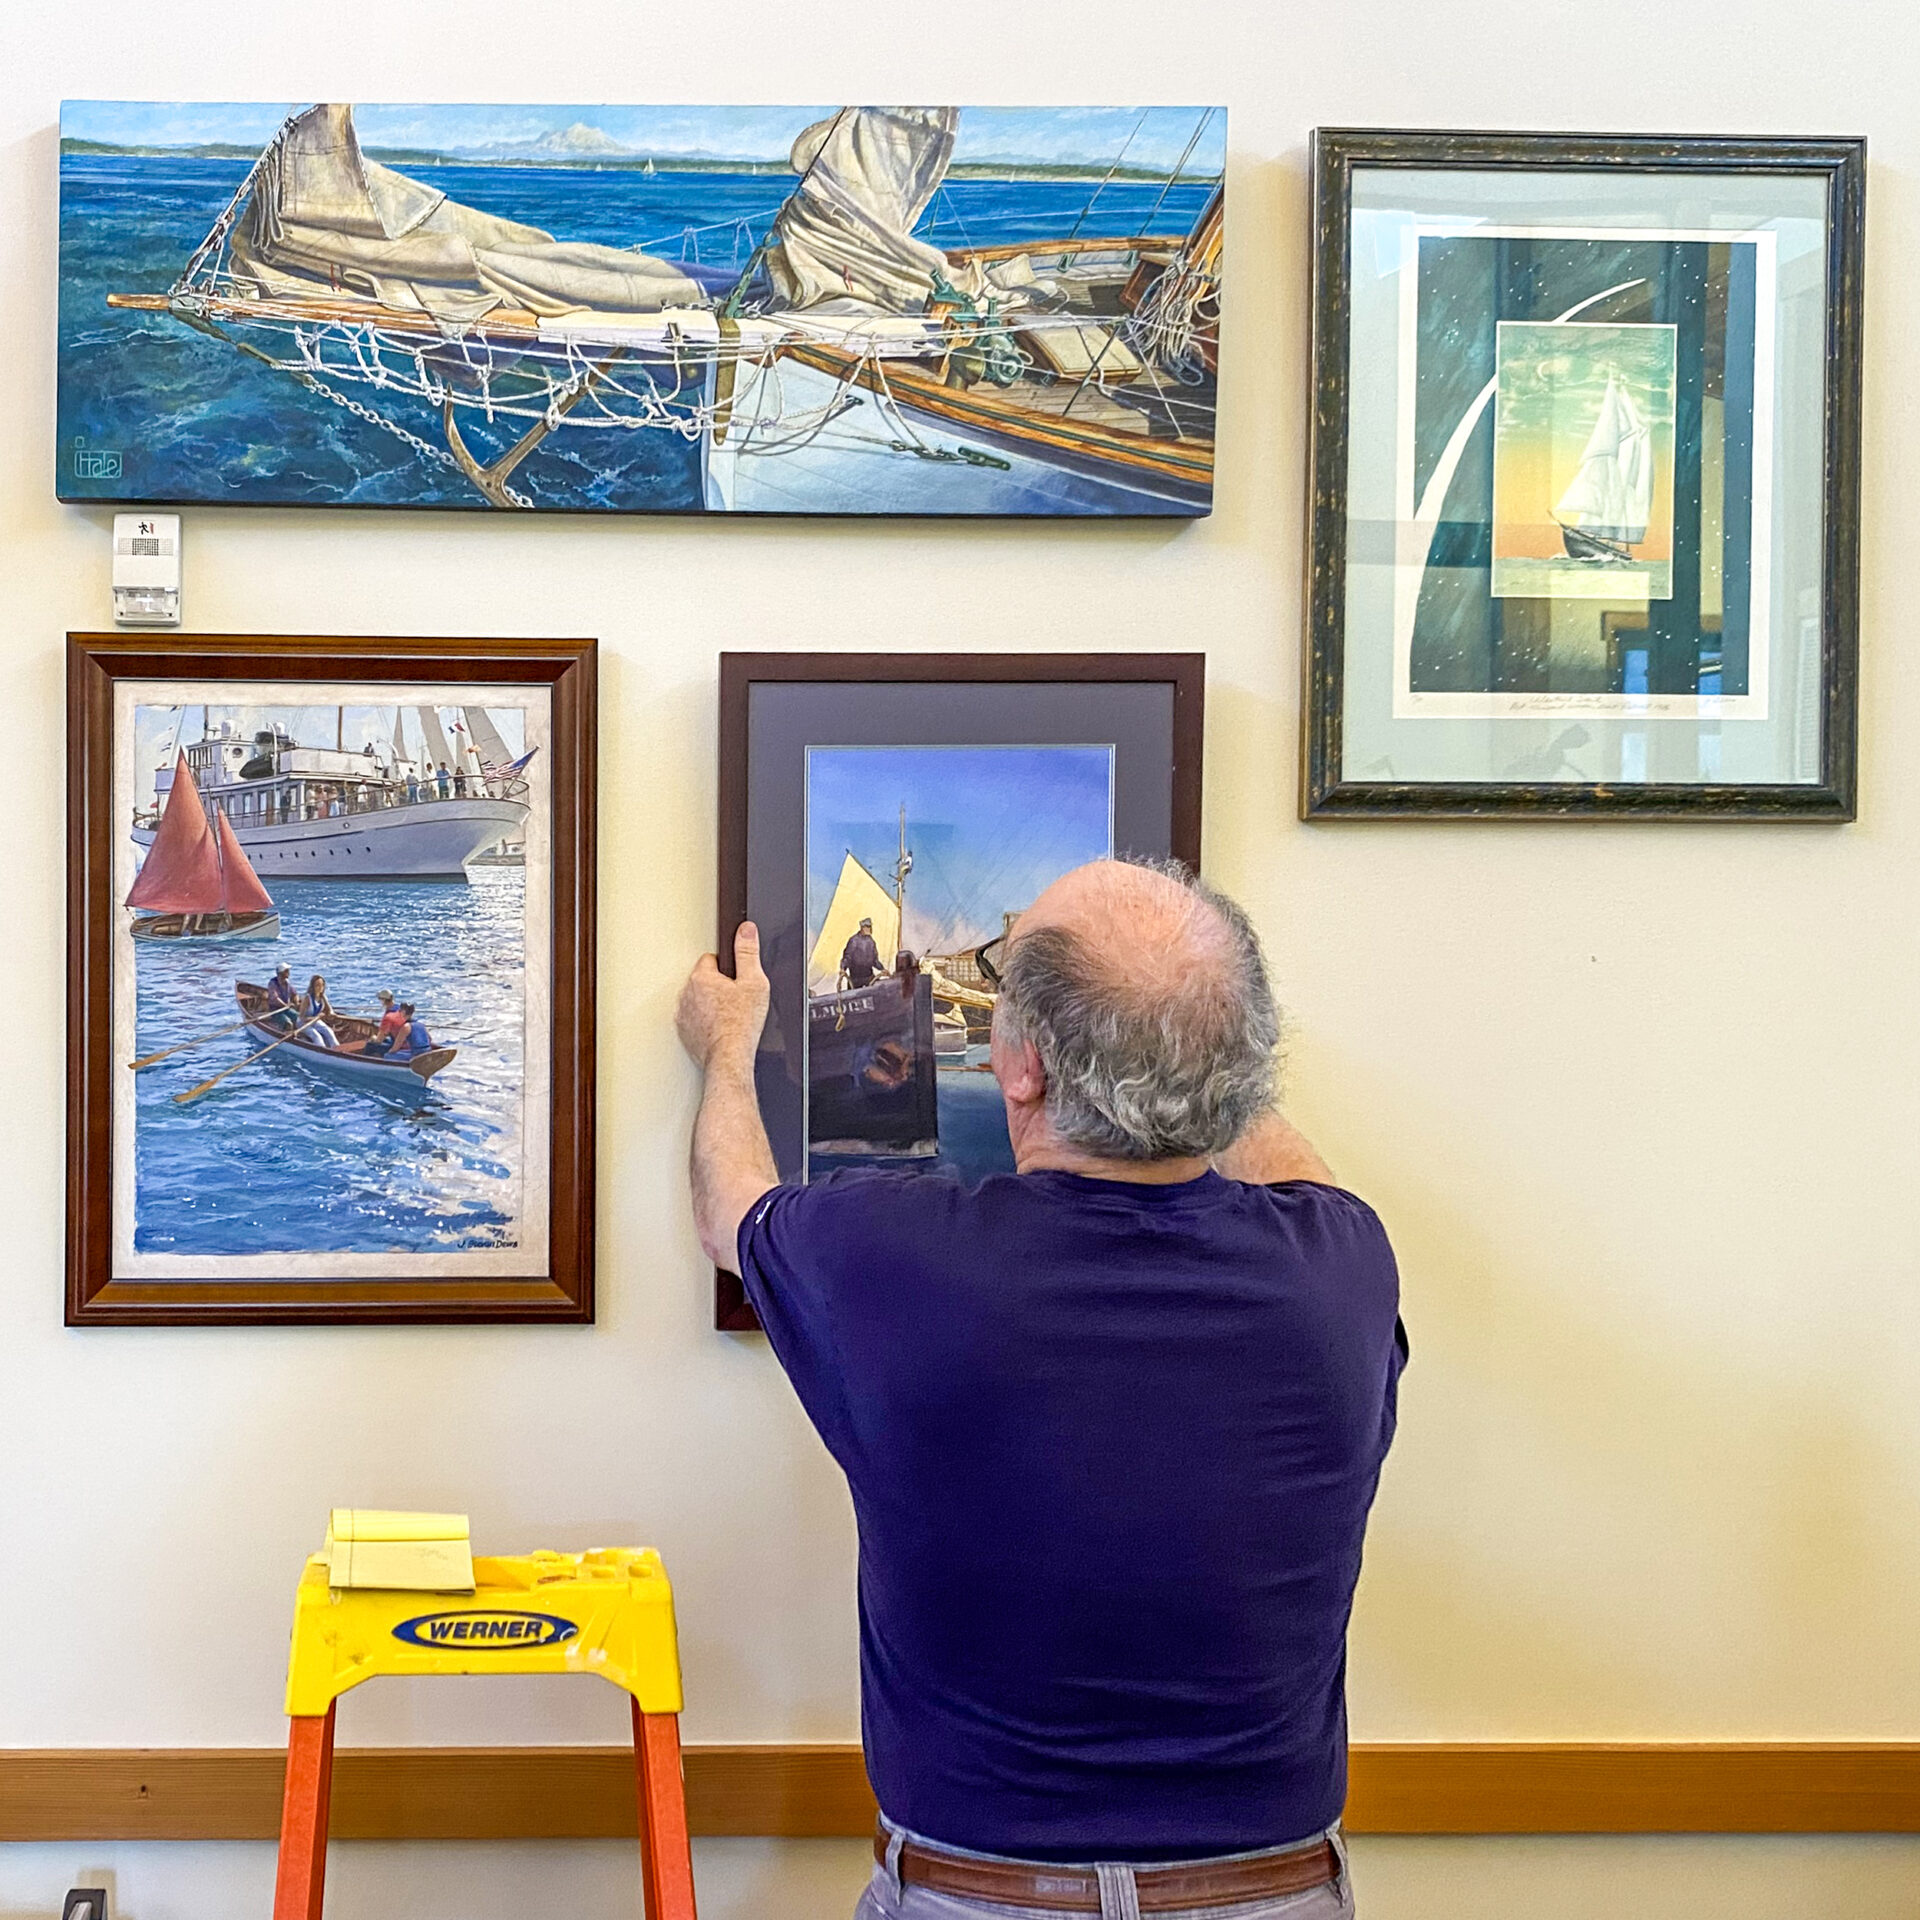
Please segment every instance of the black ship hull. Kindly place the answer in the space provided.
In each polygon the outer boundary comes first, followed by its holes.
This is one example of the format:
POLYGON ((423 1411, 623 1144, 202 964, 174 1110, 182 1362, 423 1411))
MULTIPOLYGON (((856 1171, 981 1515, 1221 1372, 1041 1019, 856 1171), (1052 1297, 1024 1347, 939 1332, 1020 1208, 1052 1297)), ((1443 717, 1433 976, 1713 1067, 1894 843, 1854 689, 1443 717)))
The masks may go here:
POLYGON ((938 1148, 937 1091, 931 979, 919 973, 904 981, 884 977, 863 988, 812 998, 808 1010, 808 1142, 813 1148, 840 1153, 927 1157, 938 1148))
POLYGON ((1626 544, 1561 523, 1564 550, 1570 559, 1583 562, 1622 565, 1632 564, 1633 556, 1626 544))

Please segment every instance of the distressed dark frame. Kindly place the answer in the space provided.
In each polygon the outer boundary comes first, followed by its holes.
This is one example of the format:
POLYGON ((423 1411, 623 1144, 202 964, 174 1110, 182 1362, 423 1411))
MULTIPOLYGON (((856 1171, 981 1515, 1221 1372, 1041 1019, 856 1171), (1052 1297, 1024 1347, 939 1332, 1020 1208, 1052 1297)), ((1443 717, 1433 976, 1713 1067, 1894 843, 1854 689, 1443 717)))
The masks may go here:
POLYGON ((68 723, 66 1324, 130 1326, 322 1324, 590 1323, 594 1316, 594 1146, 597 720, 597 643, 590 639, 478 639, 80 633, 67 636, 68 723), (553 844, 552 915, 553 983, 549 1247, 545 1270, 510 1279, 157 1281, 117 1280, 112 1271, 111 1206, 112 1105, 111 930, 118 905, 113 896, 112 703, 116 681, 230 678, 258 681, 362 680, 542 684, 551 688, 553 844))
MULTIPOLYGON (((757 682, 1036 684, 1041 683, 1161 683, 1173 687, 1171 844, 1174 856, 1197 870, 1200 864, 1205 680, 1204 653, 1034 654, 882 654, 836 653, 723 653, 720 658, 718 839, 716 952, 730 973, 734 932, 746 917, 748 894, 748 768, 750 693, 757 682)), ((715 1327, 723 1331, 755 1331, 760 1324, 737 1274, 715 1269, 715 1327)))
POLYGON ((1856 817, 1860 508, 1860 451, 1866 142, 1850 137, 1744 138, 1320 129, 1313 136, 1313 290, 1311 336, 1307 642, 1304 655, 1302 819, 1374 816, 1574 818, 1613 815, 1645 820, 1850 821, 1856 817), (1353 170, 1360 167, 1476 170, 1600 169, 1652 172, 1816 174, 1827 181, 1827 343, 1823 438, 1824 513, 1820 779, 1808 784, 1389 782, 1348 780, 1341 773, 1345 616, 1351 206, 1353 170))

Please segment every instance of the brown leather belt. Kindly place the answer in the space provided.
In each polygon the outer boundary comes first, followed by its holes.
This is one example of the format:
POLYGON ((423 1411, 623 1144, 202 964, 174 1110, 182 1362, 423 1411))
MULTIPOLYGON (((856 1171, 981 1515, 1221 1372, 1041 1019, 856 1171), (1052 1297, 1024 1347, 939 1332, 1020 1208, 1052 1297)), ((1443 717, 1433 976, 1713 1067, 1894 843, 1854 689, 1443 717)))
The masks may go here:
MULTIPOLYGON (((1228 1906, 1277 1898, 1329 1884, 1338 1877, 1339 1860, 1331 1844, 1323 1839, 1302 1847, 1240 1859, 1135 1869, 1138 1905, 1142 1914, 1228 1906)), ((946 1895, 1019 1908, 1098 1913, 1101 1907, 1098 1878, 1090 1868, 978 1860, 907 1841, 898 1862, 901 1881, 946 1895)), ((890 1838, 883 1828, 875 1837, 875 1862, 885 1866, 890 1838)))

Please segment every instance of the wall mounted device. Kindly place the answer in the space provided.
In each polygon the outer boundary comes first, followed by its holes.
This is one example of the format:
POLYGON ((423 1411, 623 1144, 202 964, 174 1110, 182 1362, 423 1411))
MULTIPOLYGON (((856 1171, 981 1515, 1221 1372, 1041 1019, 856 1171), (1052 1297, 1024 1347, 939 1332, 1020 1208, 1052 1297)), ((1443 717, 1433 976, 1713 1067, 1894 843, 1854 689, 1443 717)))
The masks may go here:
POLYGON ((179 626, 181 619, 180 517, 176 514, 119 514, 115 515, 112 578, 115 624, 133 626, 179 626))

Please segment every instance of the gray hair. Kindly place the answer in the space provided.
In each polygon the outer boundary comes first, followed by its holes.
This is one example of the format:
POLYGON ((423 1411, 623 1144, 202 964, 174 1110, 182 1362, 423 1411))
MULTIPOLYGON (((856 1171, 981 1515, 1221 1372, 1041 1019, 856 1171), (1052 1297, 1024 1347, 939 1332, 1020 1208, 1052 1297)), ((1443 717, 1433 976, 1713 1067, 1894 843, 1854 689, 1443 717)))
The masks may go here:
POLYGON ((1163 875, 1189 892, 1199 922, 1211 920, 1225 939, 1200 942, 1192 964, 1171 985, 1134 981, 1082 936, 1051 923, 1014 936, 1006 948, 998 1010, 1008 1039, 1033 1043, 1047 1079, 1046 1109, 1055 1132, 1073 1147, 1106 1158, 1141 1161, 1217 1154, 1231 1145, 1273 1103, 1280 1023, 1259 941, 1243 909, 1177 861, 1128 860, 1163 875))

